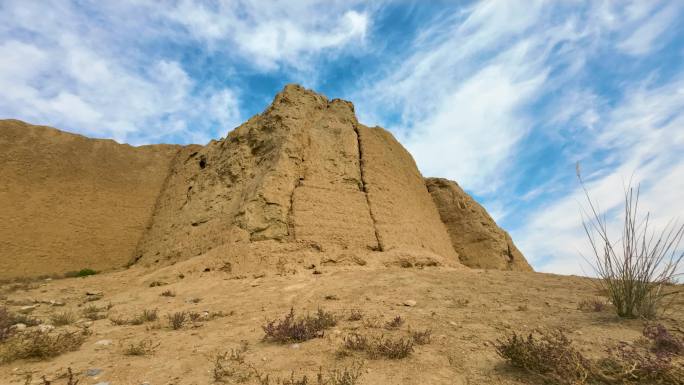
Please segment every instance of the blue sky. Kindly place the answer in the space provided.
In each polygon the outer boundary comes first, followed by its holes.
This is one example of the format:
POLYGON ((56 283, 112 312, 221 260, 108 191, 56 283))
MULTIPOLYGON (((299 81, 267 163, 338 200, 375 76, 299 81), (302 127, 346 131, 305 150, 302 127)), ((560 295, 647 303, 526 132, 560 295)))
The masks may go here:
POLYGON ((266 107, 285 84, 295 82, 328 95, 353 101, 362 123, 387 127, 411 151, 424 175, 453 178, 474 195, 509 232, 537 270, 566 274, 583 273, 581 252, 587 250, 578 211, 582 201, 574 166, 579 161, 589 190, 616 222, 624 183, 631 176, 641 184, 643 205, 662 226, 670 217, 684 217, 684 22, 684 4, 680 1, 424 1, 164 1, 138 0, 53 2, 1 0, 0 9, 0 118, 16 118, 65 130, 135 144, 162 143, 202 143, 221 136, 266 107))

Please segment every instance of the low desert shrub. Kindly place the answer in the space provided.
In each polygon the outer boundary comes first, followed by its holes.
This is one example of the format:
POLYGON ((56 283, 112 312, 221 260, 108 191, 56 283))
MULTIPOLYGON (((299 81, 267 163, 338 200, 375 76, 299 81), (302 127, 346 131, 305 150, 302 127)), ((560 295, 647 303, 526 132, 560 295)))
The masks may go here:
POLYGON ((187 320, 187 313, 185 312, 174 312, 176 313, 168 314, 167 317, 169 324, 169 326, 174 330, 178 330, 182 328, 187 320))
POLYGON ((375 359, 380 358, 397 359, 401 359, 409 356, 413 352, 414 341, 410 338, 388 338, 384 336, 369 337, 365 335, 357 333, 352 333, 344 338, 344 347, 349 350, 356 351, 361 351, 367 353, 370 358, 375 359))
POLYGON ((247 364, 244 359, 244 354, 247 349, 247 345, 244 345, 240 348, 218 353, 214 356, 212 373, 215 382, 223 382, 227 380, 236 383, 242 383, 247 381, 255 374, 253 368, 247 364))
POLYGON ((405 321, 401 318, 402 317, 398 315, 391 320, 386 322, 384 326, 386 330, 394 330, 399 328, 403 325, 405 321))
POLYGON ((65 279, 66 278, 71 278, 84 277, 97 274, 98 272, 92 269, 88 268, 85 268, 77 271, 71 271, 64 274, 65 279))
POLYGON ((21 359, 37 359, 41 360, 51 358, 59 355, 63 353, 77 350, 83 343, 87 337, 87 333, 79 331, 62 332, 54 334, 46 332, 36 331, 24 331, 13 336, 0 346, 0 362, 6 363, 21 359))
POLYGON ((622 342, 617 347, 606 350, 609 356, 597 362, 594 377, 599 381, 610 384, 649 384, 680 385, 684 384, 684 366, 673 363, 670 355, 664 354, 655 354, 647 350, 622 342))
POLYGON ((409 331, 409 334, 411 338, 416 345, 425 345, 430 343, 431 341, 431 333, 432 333, 430 329, 425 329, 427 330, 419 331, 420 330, 413 331, 409 331))
POLYGON ((646 325, 643 331, 643 336, 650 340, 652 345, 650 349, 655 354, 660 356, 665 355, 680 355, 684 354, 684 342, 671 334, 668 331, 663 325, 659 324, 646 325))
MULTIPOLYGON (((498 354, 512 365, 525 370, 550 384, 570 385, 585 384, 615 384, 619 385, 640 384, 684 385, 684 365, 673 363, 671 353, 659 354, 653 352, 653 348, 641 347, 635 344, 620 343, 618 346, 606 349, 607 356, 596 360, 586 359, 573 345, 561 330, 554 330, 525 335, 514 333, 506 338, 497 340, 494 346, 498 354)), ((662 331, 655 330, 655 334, 662 335, 662 331)), ((651 335, 650 330, 645 333, 651 335)))
POLYGON ((85 306, 82 311, 84 317, 93 321, 105 318, 105 316, 100 313, 102 309, 101 309, 95 305, 91 304, 86 306, 85 306))
POLYGON ((146 356, 154 354, 154 353, 160 345, 160 343, 156 343, 150 339, 145 339, 135 343, 130 343, 124 350, 124 355, 135 356, 146 356))
POLYGON ((177 294, 173 291, 171 290, 165 290, 159 295, 166 297, 175 297, 176 295, 177 294))
POLYGON ((72 324, 76 321, 76 317, 74 313, 70 311, 63 311, 50 315, 50 320, 54 326, 63 326, 72 324))
POLYGON ((348 319, 350 321, 358 321, 363 319, 363 314, 361 310, 359 309, 351 309, 350 312, 348 319))
POLYGON ((524 335, 515 333, 503 339, 497 340, 494 346, 498 355, 507 360, 512 366, 520 368, 541 378, 548 383, 563 384, 583 384, 590 376, 589 361, 578 351, 572 345, 570 341, 561 330, 541 332, 537 337, 530 333, 526 338, 524 335))
POLYGON ((319 308, 317 312, 313 316, 309 314, 303 317, 295 317, 294 309, 291 309, 289 313, 281 320, 271 320, 261 327, 265 333, 264 340, 283 344, 293 342, 301 342, 323 336, 324 330, 336 325, 337 321, 333 313, 325 311, 319 308))
POLYGON ((609 226, 605 214, 600 213, 597 206, 592 200, 582 180, 578 165, 577 175, 586 197, 589 208, 583 215, 583 225, 590 244, 593 255, 592 267, 599 278, 599 285, 604 289, 612 303, 618 316, 626 318, 653 318, 666 309, 668 298, 682 292, 671 285, 680 274, 679 269, 684 256, 684 252, 679 247, 684 234, 684 224, 678 225, 674 222, 670 222, 662 230, 653 231, 648 213, 644 216, 639 216, 639 187, 628 186, 624 193, 624 212, 622 233, 617 242, 612 240, 609 234, 609 226))
POLYGON ((600 299, 588 299, 581 301, 578 305, 578 309, 585 312, 601 312, 605 310, 607 306, 606 302, 600 299))
POLYGON ((12 332, 12 328, 11 328, 14 323, 11 315, 9 311, 4 307, 0 307, 0 343, 4 341, 9 337, 12 332))

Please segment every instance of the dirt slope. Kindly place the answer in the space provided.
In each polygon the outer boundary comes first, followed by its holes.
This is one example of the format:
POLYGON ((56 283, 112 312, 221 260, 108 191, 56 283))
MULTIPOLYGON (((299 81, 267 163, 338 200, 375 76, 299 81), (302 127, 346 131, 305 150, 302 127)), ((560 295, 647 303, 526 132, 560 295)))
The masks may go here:
POLYGON ((468 267, 490 269, 532 271, 532 269, 521 252, 517 249, 508 233, 499 227, 483 207, 471 197, 455 182, 440 178, 426 178, 426 184, 428 189, 451 238, 453 247, 458 253, 461 262, 468 267))
POLYGON ((129 261, 144 229, 150 219, 154 205, 168 171, 170 161, 178 150, 177 146, 164 145, 136 147, 122 145, 110 140, 94 140, 42 126, 36 126, 13 120, 0 120, 0 216, 0 279, 58 273, 84 268, 107 269, 124 265, 129 261))

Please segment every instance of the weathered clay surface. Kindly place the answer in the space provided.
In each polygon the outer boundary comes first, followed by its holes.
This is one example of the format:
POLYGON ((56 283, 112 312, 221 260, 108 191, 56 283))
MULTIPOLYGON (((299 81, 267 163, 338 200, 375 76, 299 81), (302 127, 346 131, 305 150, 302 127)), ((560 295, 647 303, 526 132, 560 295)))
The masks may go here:
POLYGON ((390 250, 398 247, 426 249, 440 255, 456 259, 457 255, 452 246, 444 225, 440 220, 439 214, 427 191, 422 176, 418 170, 412 157, 388 131, 378 127, 370 128, 359 125, 358 130, 360 140, 363 176, 370 206, 371 214, 375 221, 377 233, 382 250, 390 250))
POLYGON ((483 207, 471 197, 455 182, 440 178, 426 178, 426 184, 451 238, 452 245, 459 255, 460 261, 468 267, 491 269, 533 271, 521 252, 517 249, 508 233, 499 227, 483 207))
POLYGON ((0 188, 0 266, 4 277, 58 273, 82 268, 111 269, 133 261, 145 265, 172 264, 208 253, 230 254, 250 269, 258 270, 261 263, 272 263, 274 258, 305 263, 312 258, 335 263, 431 266, 437 264, 461 267, 459 259, 472 266, 496 268, 530 268, 507 236, 474 201, 463 201, 480 216, 462 219, 460 206, 449 203, 457 189, 428 180, 429 191, 409 152, 385 129, 366 127, 357 121, 352 103, 328 98, 296 85, 287 85, 268 108, 222 138, 205 145, 132 147, 105 140, 95 140, 14 121, 3 121, 0 126, 0 175, 6 182, 0 188), (466 234, 465 238, 456 237, 454 231, 466 234), (465 230, 453 226, 474 226, 465 230))
POLYGON ((178 150, 178 146, 159 145, 136 147, 122 145, 110 140, 94 140, 42 126, 36 126, 13 120, 0 120, 0 279, 51 274, 86 268, 108 269, 125 265, 129 260, 152 214, 154 205, 168 171, 170 162, 178 150))

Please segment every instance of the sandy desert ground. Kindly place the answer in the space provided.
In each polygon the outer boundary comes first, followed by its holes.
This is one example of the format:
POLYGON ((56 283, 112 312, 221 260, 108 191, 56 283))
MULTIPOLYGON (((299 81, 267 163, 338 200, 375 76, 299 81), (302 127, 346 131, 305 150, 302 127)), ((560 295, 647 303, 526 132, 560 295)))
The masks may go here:
MULTIPOLYGON (((216 354, 234 349, 244 349, 244 363, 273 378, 290 378, 291 374, 315 378, 317 372, 361 366, 360 384, 523 384, 540 382, 521 371, 510 367, 496 353, 492 345, 495 340, 514 331, 526 332, 542 328, 563 328, 580 351, 591 357, 602 356, 606 348, 622 341, 638 341, 641 337, 645 321, 620 319, 609 309, 598 311, 579 310, 580 301, 603 299, 587 278, 527 272, 513 272, 443 267, 337 264, 277 266, 259 273, 246 275, 219 269, 220 259, 203 256, 156 270, 136 266, 126 270, 86 277, 35 281, 27 286, 4 284, 1 304, 16 312, 25 311, 49 324, 51 314, 71 312, 79 318, 72 325, 56 327, 53 332, 87 326, 91 333, 79 349, 48 360, 21 360, 0 366, 0 384, 24 384, 29 373, 37 385, 44 374, 54 384, 68 383, 63 377, 69 367, 81 378, 79 384, 212 384, 216 354), (283 317, 292 307, 298 314, 315 313, 320 307, 338 316, 338 325, 329 329, 321 337, 295 344, 281 344, 265 341, 262 326, 269 320, 283 317), (364 353, 344 350, 344 338, 354 333, 404 338, 410 331, 422 331, 431 330, 430 343, 416 346, 410 357, 399 359, 373 358, 364 353), (180 311, 199 313, 199 319, 175 331, 168 325, 167 314, 180 311), (159 320, 136 325, 114 325, 110 319, 132 318, 146 310, 158 310, 159 320), (148 340, 156 350, 144 356, 126 356, 126 347, 148 340), (92 321, 82 316, 88 306, 97 306, 103 319, 92 321), (398 315, 405 321, 395 331, 383 326, 398 315), (362 320, 350 321, 349 316, 353 309, 361 312, 362 320), (164 291, 172 291, 176 297, 161 296, 164 291)), ((660 321, 672 332, 680 337, 684 331, 684 301, 680 299, 660 321)), ((254 377, 245 383, 257 383, 254 377)), ((226 378, 228 384, 236 379, 226 378)))

